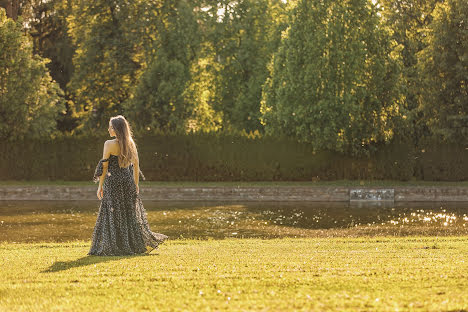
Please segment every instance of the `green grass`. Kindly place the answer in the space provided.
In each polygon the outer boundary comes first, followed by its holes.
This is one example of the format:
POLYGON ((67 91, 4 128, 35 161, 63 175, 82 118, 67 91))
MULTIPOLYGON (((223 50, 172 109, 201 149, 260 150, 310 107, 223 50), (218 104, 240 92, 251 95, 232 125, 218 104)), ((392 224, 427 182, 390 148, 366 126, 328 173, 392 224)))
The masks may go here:
POLYGON ((149 255, 116 257, 86 256, 90 243, 86 241, 63 243, 36 243, 26 244, 0 243, 0 311, 138 311, 142 310, 161 311, 189 310, 194 311, 304 311, 460 311, 468 309, 468 236, 455 237, 357 238, 294 238, 274 239, 170 240, 149 255))
MULTIPOLYGON (((404 181, 382 180, 339 180, 335 181, 260 181, 256 182, 238 181, 212 182, 180 181, 140 181, 141 186, 182 187, 188 187, 199 186, 203 187, 210 186, 221 186, 234 187, 238 186, 247 187, 252 186, 256 187, 283 186, 315 186, 332 187, 336 186, 347 187, 359 187, 363 186, 374 187, 423 186, 468 186, 468 181, 404 181)), ((26 186, 31 185, 35 186, 42 185, 75 186, 87 186, 96 185, 90 181, 13 181, 9 181, 0 181, 0 186, 26 186)))

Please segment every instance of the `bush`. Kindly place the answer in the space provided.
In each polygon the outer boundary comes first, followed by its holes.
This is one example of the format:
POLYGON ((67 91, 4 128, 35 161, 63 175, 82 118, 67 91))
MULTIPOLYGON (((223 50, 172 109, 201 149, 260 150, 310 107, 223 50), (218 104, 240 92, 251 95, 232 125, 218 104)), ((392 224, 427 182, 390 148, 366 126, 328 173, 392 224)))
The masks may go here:
MULTIPOLYGON (((283 137, 259 136, 249 136, 237 134, 203 133, 186 135, 178 134, 151 133, 134 137, 139 151, 141 169, 149 181, 305 181, 354 180, 358 179, 373 180, 394 180, 405 181, 413 179, 428 180, 461 181, 468 178, 468 151, 462 146, 425 140, 420 148, 413 147, 410 142, 396 139, 390 143, 376 146, 377 151, 368 157, 349 157, 333 151, 314 152, 312 146, 283 137)), ((102 156, 103 142, 110 138, 103 135, 92 134, 76 136, 60 136, 53 139, 27 139, 8 142, 0 146, 0 176, 2 180, 50 180, 91 181, 95 166, 102 156)))

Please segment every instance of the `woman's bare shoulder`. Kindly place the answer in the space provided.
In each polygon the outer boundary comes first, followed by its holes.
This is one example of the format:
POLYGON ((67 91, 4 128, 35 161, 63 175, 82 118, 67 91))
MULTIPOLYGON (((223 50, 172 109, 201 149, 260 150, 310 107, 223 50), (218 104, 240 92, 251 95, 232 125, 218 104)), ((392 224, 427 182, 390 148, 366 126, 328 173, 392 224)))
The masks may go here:
POLYGON ((118 145, 118 143, 116 139, 109 139, 108 141, 107 139, 105 143, 107 144, 114 145, 118 145))
POLYGON ((110 151, 110 152, 114 154, 119 151, 120 148, 118 142, 114 139, 110 139, 105 141, 105 144, 110 151))

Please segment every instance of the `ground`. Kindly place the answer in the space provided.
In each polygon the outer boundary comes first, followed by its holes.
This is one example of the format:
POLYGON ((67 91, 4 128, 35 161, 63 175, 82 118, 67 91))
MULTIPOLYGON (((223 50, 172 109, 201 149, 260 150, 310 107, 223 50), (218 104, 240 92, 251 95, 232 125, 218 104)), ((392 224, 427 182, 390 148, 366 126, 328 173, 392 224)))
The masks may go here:
POLYGON ((181 311, 376 311, 468 311, 468 236, 438 237, 405 237, 311 238, 241 239, 237 238, 201 240, 180 239, 167 241, 157 250, 148 255, 116 257, 86 256, 91 244, 87 240, 64 243, 0 243, 0 311, 181 311))

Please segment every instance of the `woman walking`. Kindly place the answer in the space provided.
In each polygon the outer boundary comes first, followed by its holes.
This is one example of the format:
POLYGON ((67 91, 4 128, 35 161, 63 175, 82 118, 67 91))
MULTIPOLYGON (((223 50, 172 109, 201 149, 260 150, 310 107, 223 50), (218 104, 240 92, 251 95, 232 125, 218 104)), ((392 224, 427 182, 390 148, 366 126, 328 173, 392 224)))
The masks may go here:
POLYGON ((139 195, 139 174, 143 176, 139 168, 139 160, 136 145, 132 137, 132 132, 129 124, 123 116, 119 115, 110 119, 108 131, 111 137, 115 137, 115 140, 107 140, 104 145, 103 157, 97 165, 93 179, 95 183, 99 181, 97 196, 101 201, 98 215, 92 237, 92 245, 87 255, 111 256, 149 253, 168 238, 166 235, 152 232, 149 227, 145 210, 139 195))

